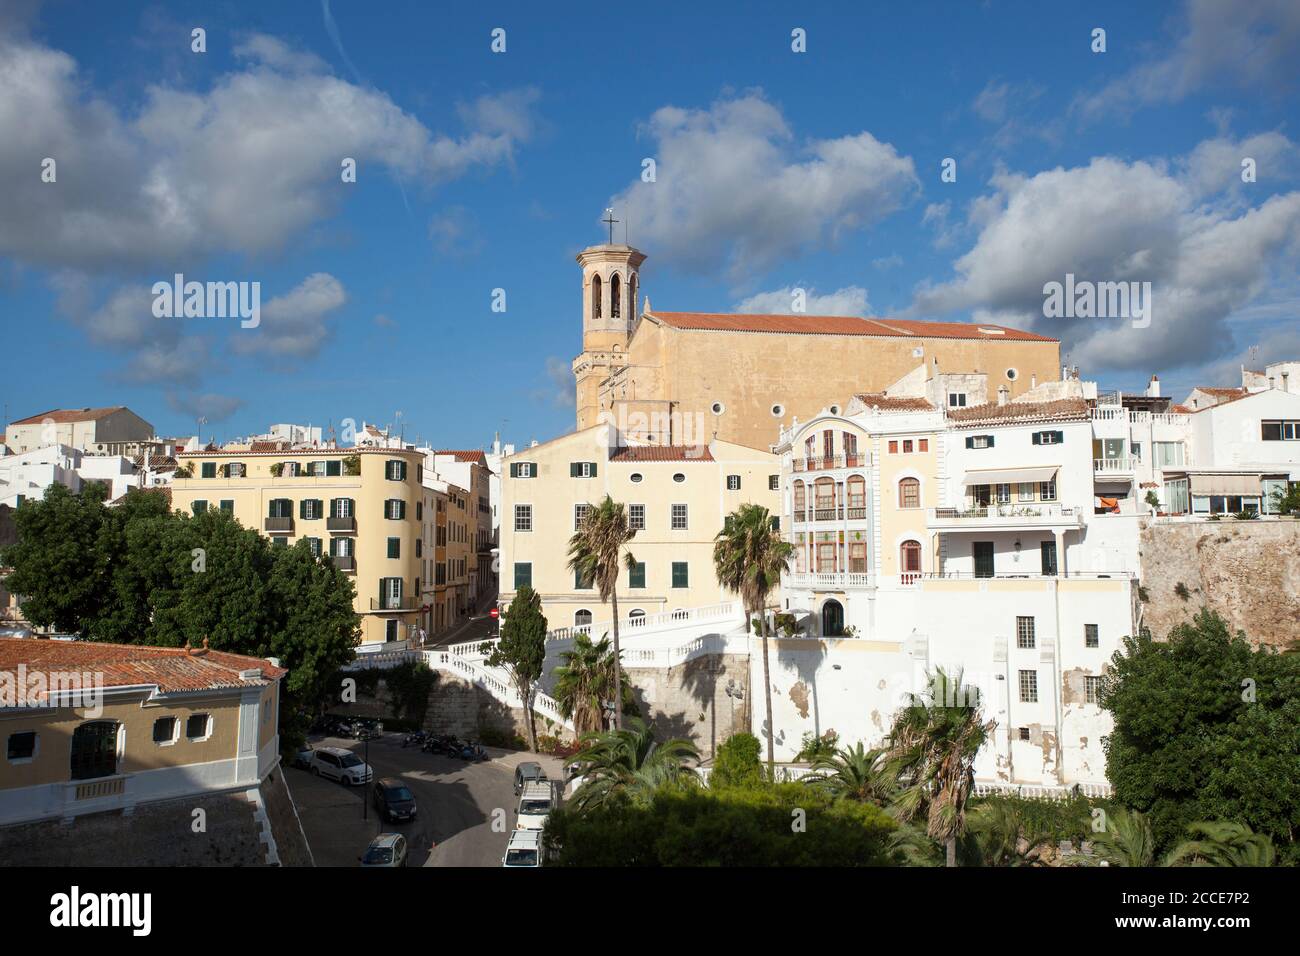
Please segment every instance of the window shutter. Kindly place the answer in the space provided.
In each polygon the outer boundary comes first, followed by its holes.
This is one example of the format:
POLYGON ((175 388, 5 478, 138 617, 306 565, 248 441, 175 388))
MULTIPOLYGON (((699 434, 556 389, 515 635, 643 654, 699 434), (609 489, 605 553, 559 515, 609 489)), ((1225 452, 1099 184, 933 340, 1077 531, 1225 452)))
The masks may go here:
POLYGON ((1054 434, 1056 443, 1063 443, 1063 430, 1059 430, 1052 433, 1054 434))
POLYGON ((965 447, 969 449, 974 449, 974 436, 967 436, 965 440, 965 447))
POLYGON ((575 462, 570 462, 570 477, 578 477, 579 473, 579 463, 575 462))
POLYGON ((509 469, 509 473, 510 477, 514 478, 518 478, 518 463, 510 463, 509 469))
POLYGON ((299 519, 305 519, 307 515, 307 499, 304 499, 299 502, 299 519))
POLYGON ((598 463, 594 462, 589 463, 590 467, 590 476, 593 478, 597 476, 597 464, 598 463))
POLYGON ((994 447, 995 439, 995 435, 987 435, 987 447, 991 448, 994 447))
POLYGON ((1042 432, 1034 432, 1031 437, 1031 441, 1033 445, 1042 445, 1042 432))
POLYGON ((331 460, 326 463, 326 476, 337 476, 341 475, 341 462, 338 460, 331 460))

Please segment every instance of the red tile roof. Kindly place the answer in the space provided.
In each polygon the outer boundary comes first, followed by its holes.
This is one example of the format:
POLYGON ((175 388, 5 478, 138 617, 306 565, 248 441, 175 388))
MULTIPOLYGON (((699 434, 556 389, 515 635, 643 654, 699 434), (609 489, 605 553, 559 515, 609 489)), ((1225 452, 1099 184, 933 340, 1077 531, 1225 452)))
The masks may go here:
POLYGON ((275 440, 273 441, 254 441, 250 443, 250 450, 254 452, 271 452, 284 450, 291 447, 290 442, 275 440))
POLYGON ((1028 341, 1055 342, 1059 340, 1003 326, 988 324, 946 323, 925 321, 837 316, 663 312, 649 313, 656 319, 677 329, 804 334, 971 339, 990 341, 1028 341))
POLYGON ((714 460, 708 447, 704 445, 683 446, 679 445, 664 446, 660 445, 650 445, 648 446, 629 446, 616 449, 610 456, 611 462, 668 462, 697 461, 710 462, 714 460))
POLYGON ((457 462, 472 462, 487 467, 486 456, 482 450, 437 450, 434 454, 453 456, 457 462))
POLYGON ((1193 410, 1182 404, 1175 404, 1171 406, 1170 411, 1177 414, 1190 414, 1193 410))
POLYGON ((1195 390, 1219 397, 1240 397, 1248 393, 1244 388, 1238 387, 1220 387, 1198 386, 1195 390))
POLYGON ((0 638, 0 672, 12 672, 16 678, 18 664, 25 664, 27 670, 94 672, 105 687, 136 686, 154 686, 160 694, 264 686, 288 672, 263 659, 210 650, 24 638, 0 638), (261 671, 261 677, 240 677, 241 672, 256 669, 261 671))
POLYGON ((993 403, 966 407, 948 408, 947 413, 948 420, 959 426, 1045 421, 1090 420, 1089 404, 1082 398, 1068 398, 1044 402, 1009 402, 1004 405, 993 403))
POLYGON ((923 411, 933 410, 935 406, 926 399, 921 397, 891 397, 878 392, 860 393, 854 396, 868 407, 876 407, 882 410, 889 410, 906 411, 910 410, 923 411))
POLYGON ((57 409, 10 423, 12 425, 23 425, 42 424, 48 419, 57 424, 61 424, 97 420, 116 412, 125 410, 125 406, 76 409, 57 409))

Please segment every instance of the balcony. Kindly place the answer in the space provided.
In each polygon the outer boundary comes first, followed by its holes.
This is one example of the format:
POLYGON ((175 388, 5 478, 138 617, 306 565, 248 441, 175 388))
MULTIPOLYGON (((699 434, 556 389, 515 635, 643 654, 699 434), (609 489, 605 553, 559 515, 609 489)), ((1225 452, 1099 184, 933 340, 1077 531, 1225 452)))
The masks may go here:
POLYGON ((380 599, 370 598, 370 611, 408 611, 415 608, 415 598, 406 596, 398 597, 386 596, 380 599))
POLYGON ((1135 474, 1135 469, 1139 461, 1131 458, 1102 458, 1093 460, 1094 476, 1099 477, 1114 477, 1118 478, 1131 477, 1135 474))
POLYGON ((803 472, 826 471, 847 468, 861 468, 867 466, 868 456, 864 453, 858 452, 853 454, 809 457, 794 457, 793 462, 793 472, 803 472))
POLYGON ((355 573, 356 569, 355 557, 352 555, 334 555, 329 558, 333 564, 337 569, 346 573, 355 573))
POLYGON ((927 516, 927 528, 936 532, 1016 530, 1037 528, 1056 529, 1075 529, 1084 527, 1082 509, 1054 504, 1032 504, 1018 505, 1008 504, 977 506, 966 509, 948 508, 929 509, 927 516))
POLYGON ((265 519, 265 531, 269 533, 271 532, 288 533, 292 534, 294 530, 294 519, 291 517, 278 517, 270 516, 265 519))
POLYGON ((327 531, 332 532, 356 533, 356 521, 355 516, 341 516, 327 518, 327 531))
POLYGON ((853 572, 801 572, 788 575, 788 586, 792 588, 807 589, 816 591, 824 590, 866 589, 875 587, 874 577, 871 573, 853 572))

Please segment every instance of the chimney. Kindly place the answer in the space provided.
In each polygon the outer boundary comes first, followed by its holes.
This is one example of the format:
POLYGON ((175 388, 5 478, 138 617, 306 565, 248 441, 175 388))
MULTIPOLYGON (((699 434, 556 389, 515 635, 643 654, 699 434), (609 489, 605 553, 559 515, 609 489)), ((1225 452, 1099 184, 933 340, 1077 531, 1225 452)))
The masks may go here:
POLYGON ((997 393, 997 403, 999 406, 1003 406, 1007 405, 1009 397, 1009 390, 1007 386, 999 386, 997 393))
POLYGON ((1152 375, 1145 394, 1149 397, 1160 397, 1161 394, 1160 383, 1157 375, 1152 375))

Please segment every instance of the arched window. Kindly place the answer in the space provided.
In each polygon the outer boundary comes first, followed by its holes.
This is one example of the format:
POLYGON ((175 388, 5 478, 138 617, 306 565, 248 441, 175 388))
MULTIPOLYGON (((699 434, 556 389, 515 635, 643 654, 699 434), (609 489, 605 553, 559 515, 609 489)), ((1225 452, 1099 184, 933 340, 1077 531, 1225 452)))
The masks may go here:
POLYGON ((73 780, 90 779, 115 775, 117 771, 117 757, 118 725, 116 721, 103 720, 79 725, 72 734, 70 775, 73 780))
POLYGON ((592 621, 592 612, 587 609, 579 609, 574 616, 574 622, 575 626, 591 625, 592 621))
POLYGON ((591 315, 593 319, 598 319, 602 317, 602 300, 603 296, 601 279, 599 275, 593 275, 591 282, 591 315))
POLYGON ((850 508, 865 508, 865 479, 859 475, 849 476, 847 483, 847 491, 848 501, 847 503, 850 508))
POLYGON ((818 479, 815 486, 816 498, 815 505, 818 512, 827 512, 818 516, 818 520, 830 520, 833 516, 833 510, 835 506, 834 497, 834 481, 829 478, 818 479))
POLYGON ((637 296, 638 288, 638 281, 637 276, 633 275, 629 281, 629 301, 630 317, 635 318, 638 314, 639 305, 637 296))
POLYGON ((902 478, 898 486, 899 492, 898 503, 899 509, 920 508, 920 481, 915 478, 902 478))
POLYGON ((629 612, 630 626, 634 627, 643 626, 645 622, 646 613, 643 609, 635 608, 629 612))
POLYGON ((621 318, 621 284, 619 275, 616 272, 610 279, 611 307, 610 313, 612 318, 621 318))
POLYGON ((823 605, 821 614, 822 622, 822 636, 842 636, 844 623, 842 606, 837 600, 829 600, 823 605))
POLYGON ((794 494, 794 503, 793 507, 796 512, 801 512, 805 510, 805 484, 801 481, 796 481, 793 488, 794 494))
POLYGON ((900 549, 900 573, 903 584, 911 584, 919 577, 922 570, 922 553, 920 543, 914 540, 909 540, 902 543, 900 549))

